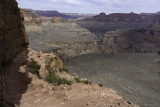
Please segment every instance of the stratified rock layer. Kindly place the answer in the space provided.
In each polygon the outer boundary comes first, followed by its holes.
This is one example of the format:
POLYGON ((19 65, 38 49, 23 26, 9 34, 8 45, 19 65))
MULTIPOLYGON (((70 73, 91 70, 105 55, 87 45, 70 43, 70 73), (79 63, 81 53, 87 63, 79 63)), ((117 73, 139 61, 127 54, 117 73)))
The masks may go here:
POLYGON ((18 7, 18 5, 16 1, 14 0, 0 0, 0 93, 0 98, 2 98, 3 89, 5 88, 4 83, 5 79, 5 75, 7 72, 8 71, 10 62, 12 62, 12 60, 16 55, 27 47, 28 41, 26 34, 25 36, 25 31, 23 23, 23 16, 18 7))
POLYGON ((118 53, 158 53, 160 48, 160 43, 159 45, 160 39, 160 32, 155 31, 151 30, 147 30, 141 29, 140 30, 136 30, 122 31, 120 30, 107 32, 104 36, 102 40, 102 44, 101 48, 104 54, 105 53, 111 54, 118 53))

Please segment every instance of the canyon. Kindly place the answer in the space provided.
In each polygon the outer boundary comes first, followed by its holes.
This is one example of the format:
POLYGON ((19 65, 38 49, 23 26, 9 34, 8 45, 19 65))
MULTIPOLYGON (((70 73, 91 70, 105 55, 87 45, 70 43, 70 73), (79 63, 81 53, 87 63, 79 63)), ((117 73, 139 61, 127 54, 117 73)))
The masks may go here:
POLYGON ((78 13, 61 13, 57 11, 45 11, 39 10, 25 9, 20 9, 26 12, 24 13, 30 12, 28 13, 33 13, 38 16, 43 17, 57 17, 68 20, 78 19, 76 20, 86 18, 90 18, 96 15, 97 14, 84 14, 80 13, 82 14, 78 13))
POLYGON ((19 10, 16 0, 1 0, 0 3, 0 79, 0 106, 5 107, 49 107, 53 106, 58 107, 94 107, 98 106, 103 107, 117 106, 124 107, 136 107, 141 106, 158 107, 160 99, 159 96, 159 86, 157 85, 159 82, 159 55, 158 55, 160 47, 160 31, 159 14, 155 13, 151 14, 138 14, 132 13, 122 14, 118 13, 107 15, 104 13, 95 16, 91 14, 64 13, 60 13, 56 11, 38 11, 23 9, 19 10), (69 73, 67 68, 65 68, 65 64, 69 69, 69 73), (78 75, 82 76, 84 78, 80 78, 78 75), (111 90, 112 87, 116 91, 111 90))
MULTIPOLYGON (((113 106, 132 107, 134 104, 130 102, 127 103, 121 96, 117 95, 117 93, 110 88, 102 87, 99 85, 94 84, 90 84, 89 80, 68 74, 66 69, 64 67, 62 60, 52 53, 44 53, 41 51, 35 51, 27 47, 30 41, 30 37, 28 43, 28 37, 25 32, 25 28, 23 22, 25 19, 22 13, 18 7, 17 1, 13 0, 1 0, 0 3, 0 56, 1 54, 0 61, 0 106, 3 107, 45 107, 43 106, 51 107, 55 106, 56 107, 73 107, 77 106, 78 107, 85 106, 89 107, 98 106, 104 107, 107 106, 113 106), (50 76, 53 76, 57 78, 50 78, 50 76), (56 79, 56 82, 51 82, 56 79), (71 86, 71 81, 73 83, 71 86), (49 73, 53 73, 52 75, 49 73)), ((86 31, 85 32, 89 33, 89 36, 94 35, 86 31)), ((74 28, 77 25, 71 24, 74 28)), ((82 32, 78 31, 83 35, 84 31, 82 32)), ((33 30, 41 30, 40 28, 33 30)), ((92 40, 94 38, 89 38, 92 40)))
POLYGON ((91 53, 111 54, 120 53, 158 53, 160 47, 159 43, 160 39, 159 23, 158 19, 159 15, 155 14, 148 16, 143 17, 143 20, 141 14, 130 13, 128 14, 117 14, 105 15, 105 13, 101 13, 100 15, 94 16, 90 18, 79 20, 65 20, 61 18, 55 17, 42 17, 38 16, 32 11, 23 10, 25 18, 26 33, 29 35, 30 45, 33 49, 48 52, 54 52, 59 56, 64 58, 71 57, 91 53), (120 15, 122 19, 117 19, 117 21, 111 20, 112 19, 120 17, 120 15))
MULTIPOLYGON (((117 91, 119 95, 123 96, 127 101, 136 103, 138 105, 144 107, 151 107, 153 106, 158 107, 160 99, 159 95, 159 91, 160 87, 157 85, 159 81, 159 55, 158 55, 160 47, 159 43, 160 41, 160 33, 159 14, 155 13, 148 14, 146 13, 141 14, 129 13, 115 13, 108 15, 103 13, 89 18, 77 20, 68 20, 61 18, 58 20, 53 21, 50 19, 57 19, 57 17, 43 17, 36 15, 36 18, 31 17, 29 21, 27 15, 25 17, 25 21, 26 33, 28 34, 30 43, 29 47, 33 48, 35 50, 52 53, 54 53, 58 56, 63 60, 65 65, 69 68, 69 73, 75 73, 85 78, 89 78, 93 83, 102 84, 107 87, 112 88, 117 91)), ((30 15, 34 17, 33 13, 31 11, 30 15)))

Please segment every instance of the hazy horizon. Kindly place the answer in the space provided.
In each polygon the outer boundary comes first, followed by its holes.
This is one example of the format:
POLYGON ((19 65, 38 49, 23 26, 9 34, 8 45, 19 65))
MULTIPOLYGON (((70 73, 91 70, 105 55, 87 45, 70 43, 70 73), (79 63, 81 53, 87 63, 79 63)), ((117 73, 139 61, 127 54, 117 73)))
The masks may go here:
POLYGON ((63 13, 83 13, 98 14, 102 12, 105 12, 106 14, 115 13, 128 13, 132 12, 137 13, 155 13, 159 11, 160 11, 160 7, 158 3, 158 0, 33 0, 17 0, 18 3, 20 8, 24 8, 36 10, 41 10, 52 11, 50 10, 57 11, 63 13))

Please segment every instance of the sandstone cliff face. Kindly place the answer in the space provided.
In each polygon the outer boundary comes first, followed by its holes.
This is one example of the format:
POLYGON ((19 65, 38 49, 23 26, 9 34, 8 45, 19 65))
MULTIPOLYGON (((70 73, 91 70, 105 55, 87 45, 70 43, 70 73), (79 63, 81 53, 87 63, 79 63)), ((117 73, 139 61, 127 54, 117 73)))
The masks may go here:
POLYGON ((16 55, 27 47, 28 41, 27 36, 26 36, 24 27, 23 22, 23 16, 18 7, 18 5, 16 1, 14 0, 0 0, 0 93, 0 98, 2 98, 2 94, 4 86, 5 77, 3 76, 6 74, 8 67, 9 69, 9 64, 16 55))

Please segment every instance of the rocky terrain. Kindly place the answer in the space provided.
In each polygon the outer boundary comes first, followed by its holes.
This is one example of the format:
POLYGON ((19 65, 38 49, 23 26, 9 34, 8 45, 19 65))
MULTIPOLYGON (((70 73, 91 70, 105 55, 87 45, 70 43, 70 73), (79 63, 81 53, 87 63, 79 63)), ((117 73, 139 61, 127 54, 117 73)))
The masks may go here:
MULTIPOLYGON (((157 54, 160 50, 160 46, 159 44, 160 40, 159 23, 159 14, 134 14, 136 13, 122 14, 118 13, 107 15, 103 13, 99 15, 89 19, 68 21, 63 19, 52 21, 55 17, 40 17, 36 15, 36 19, 31 11, 31 14, 26 14, 25 19, 26 32, 29 36, 30 46, 35 50, 41 50, 44 52, 49 52, 54 53, 59 56, 65 59, 69 58, 67 65, 72 73, 76 73, 75 72, 84 77, 89 78, 96 83, 102 83, 106 86, 112 87, 121 95, 130 102, 131 101, 135 102, 141 106, 147 107, 151 107, 153 106, 158 107, 160 99, 159 98, 159 88, 160 88, 157 84, 159 83, 159 63, 158 65, 159 58, 157 54), (157 53, 155 54, 135 54, 137 53, 157 53), (31 16, 30 21, 26 21, 29 19, 28 16, 31 16), (100 54, 94 54, 99 52, 100 54), (125 54, 127 53, 133 53, 131 54, 125 54)), ((69 80, 74 82, 73 77, 69 75, 69 80)), ((87 103, 88 106, 95 106, 94 103, 87 103)), ((27 99, 25 97, 20 101, 24 101, 27 99)), ((36 102, 31 102, 31 104, 36 105, 36 102)), ((75 83, 73 86, 78 87, 75 83)), ((99 107, 103 106, 102 102, 99 107)), ((73 88, 72 91, 76 93, 73 88)), ((68 101, 66 104, 68 107, 68 101)), ((36 60, 38 62, 42 62, 37 60, 36 60)), ((65 102, 60 102, 63 104, 65 102)), ((81 104, 77 106, 82 106, 81 104)))
POLYGON ((70 16, 71 18, 69 19, 77 19, 78 20, 86 18, 90 18, 96 15, 97 14, 89 14, 75 13, 63 13, 70 16))
POLYGON ((104 13, 100 13, 99 15, 95 16, 94 16, 91 18, 83 19, 87 21, 89 20, 90 21, 96 21, 111 22, 122 22, 120 21, 125 22, 141 22, 142 20, 141 16, 137 14, 133 13, 126 14, 122 13, 115 13, 107 15, 104 13))
POLYGON ((86 18, 82 20, 87 21, 94 21, 109 22, 144 22, 142 21, 147 22, 152 22, 152 23, 156 22, 160 20, 160 15, 156 13, 150 14, 137 14, 132 12, 130 13, 115 13, 107 15, 105 13, 101 13, 98 15, 94 16, 91 18, 86 18))
POLYGON ((129 102, 127 103, 122 97, 118 96, 116 92, 111 89, 103 87, 100 85, 91 85, 90 81, 86 79, 81 78, 76 75, 69 75, 66 68, 64 68, 63 63, 56 55, 32 50, 27 48, 28 43, 28 39, 25 33, 23 22, 23 16, 20 10, 16 1, 14 0, 4 0, 0 2, 0 26, 1 30, 0 41, 0 56, 1 54, 0 61, 0 104, 1 107, 45 107, 76 107, 98 107, 98 106, 102 107, 111 106, 130 107, 134 106, 129 102))
MULTIPOLYGON (((116 92, 111 89, 103 87, 101 87, 98 85, 94 85, 89 84, 88 80, 84 79, 81 79, 75 75, 73 76, 68 74, 65 69, 61 69, 59 68, 63 68, 63 64, 61 60, 53 54, 43 53, 29 49, 26 51, 24 51, 17 55, 17 56, 14 60, 11 66, 12 70, 8 74, 6 82, 6 87, 4 95, 4 100, 10 103, 10 104, 14 104, 15 107, 45 107, 43 106, 52 107, 76 107, 74 106, 80 107, 84 106, 85 107, 94 107, 99 106, 104 107, 114 106, 127 107, 131 107, 135 105, 126 102, 122 97, 118 96, 116 92), (46 63, 47 65, 46 59, 47 57, 55 59, 50 64, 51 67, 56 70, 55 74, 57 78, 61 78, 62 79, 58 79, 57 83, 55 82, 48 84, 48 77, 46 78, 49 72, 46 68, 46 63), (37 71, 40 73, 36 74, 34 72, 34 68, 30 69, 29 63, 30 65, 32 60, 33 59, 38 64, 40 65, 40 69, 37 71), (23 58, 27 58, 26 59, 28 63, 27 65, 25 64, 23 58), (84 80, 85 84, 83 82, 84 80), (70 85, 65 85, 68 84, 70 85)), ((5 103, 4 102, 0 104, 4 104, 4 107, 6 107, 5 103)), ((49 61, 50 63, 50 58, 49 61)), ((136 104, 135 107, 137 106, 136 104)))
POLYGON ((160 43, 159 45, 160 39, 160 32, 151 30, 139 29, 141 30, 134 30, 124 31, 120 30, 112 31, 105 33, 105 34, 102 40, 102 51, 104 51, 103 53, 136 53, 158 53, 160 50, 160 43))
MULTIPOLYGON (((40 50, 46 52, 53 52, 62 57, 65 59, 69 57, 72 57, 85 54, 92 53, 114 54, 115 53, 157 53, 160 51, 159 48, 160 34, 158 30, 159 28, 159 21, 152 25, 151 24, 150 22, 143 22, 140 15, 132 13, 128 14, 117 14, 119 15, 126 20, 130 21, 128 22, 122 22, 118 21, 113 23, 112 22, 87 21, 69 21, 65 20, 55 17, 40 17, 33 13, 32 11, 28 10, 23 10, 25 22, 26 30, 27 34, 29 35, 30 47, 36 50, 40 50), (133 15, 134 21, 131 21, 133 15)), ((108 16, 101 12, 100 16, 109 17, 108 16)), ((116 17, 117 17, 115 13, 114 15, 110 15, 116 17)), ((99 17, 99 16, 95 16, 95 17, 99 17)))
POLYGON ((76 21, 77 24, 82 27, 87 29, 91 32, 96 34, 101 39, 106 32, 108 31, 120 29, 124 30, 139 29, 144 29, 148 28, 148 27, 153 25, 159 21, 160 19, 160 15, 156 13, 154 13, 146 14, 148 13, 138 14, 132 12, 130 13, 115 13, 107 15, 105 13, 101 13, 98 15, 94 16, 90 18, 86 18, 81 20, 76 21))
POLYGON ((12 60, 17 54, 26 49, 28 42, 28 37, 26 36, 23 21, 23 14, 21 13, 19 8, 17 8, 17 2, 16 2, 12 0, 2 0, 4 1, 0 1, 0 98, 2 101, 3 97, 4 89, 6 88, 5 85, 7 74, 10 70, 11 72, 10 65, 12 62, 12 60))
POLYGON ((53 52, 57 54, 58 55, 65 57, 71 57, 84 54, 91 53, 95 53, 100 52, 98 46, 98 40, 96 35, 90 32, 86 29, 78 26, 74 21, 66 21, 62 19, 54 17, 49 18, 43 17, 33 17, 35 14, 33 12, 29 11, 30 12, 22 11, 24 12, 25 20, 24 22, 26 27, 26 32, 29 37, 30 44, 29 46, 35 50, 38 50, 46 52, 53 52))
POLYGON ((24 11, 25 14, 27 11, 30 11, 31 13, 36 15, 40 17, 58 17, 65 20, 74 20, 72 19, 76 20, 77 19, 90 18, 96 15, 94 14, 87 14, 73 13, 61 13, 57 11, 45 11, 39 10, 25 9, 20 9, 24 11))

